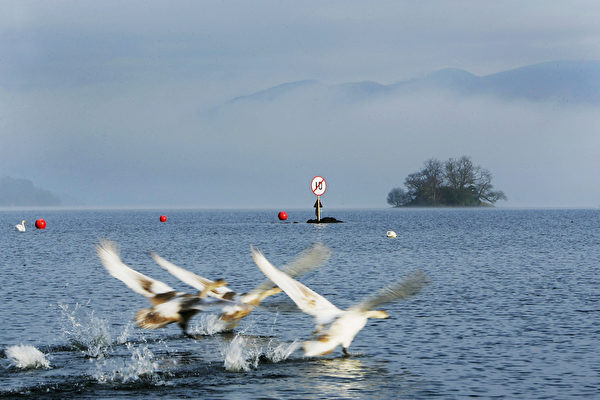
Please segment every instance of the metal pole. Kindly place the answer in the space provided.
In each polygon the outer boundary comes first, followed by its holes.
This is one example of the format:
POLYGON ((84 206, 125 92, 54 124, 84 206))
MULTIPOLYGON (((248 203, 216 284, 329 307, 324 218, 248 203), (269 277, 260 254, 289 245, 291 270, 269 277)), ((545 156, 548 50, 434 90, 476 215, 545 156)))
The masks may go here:
POLYGON ((320 196, 317 196, 317 222, 320 222, 321 216, 321 210, 320 206, 321 204, 320 200, 320 196))

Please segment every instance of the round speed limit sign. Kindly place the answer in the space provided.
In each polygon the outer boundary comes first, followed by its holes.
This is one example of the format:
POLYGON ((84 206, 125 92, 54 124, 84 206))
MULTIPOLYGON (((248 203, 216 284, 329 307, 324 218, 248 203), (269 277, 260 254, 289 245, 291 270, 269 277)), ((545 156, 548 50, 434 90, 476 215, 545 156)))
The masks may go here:
POLYGON ((326 190, 326 182, 324 178, 320 176, 315 176, 312 180, 311 185, 311 189, 314 194, 318 196, 320 196, 324 194, 326 190))

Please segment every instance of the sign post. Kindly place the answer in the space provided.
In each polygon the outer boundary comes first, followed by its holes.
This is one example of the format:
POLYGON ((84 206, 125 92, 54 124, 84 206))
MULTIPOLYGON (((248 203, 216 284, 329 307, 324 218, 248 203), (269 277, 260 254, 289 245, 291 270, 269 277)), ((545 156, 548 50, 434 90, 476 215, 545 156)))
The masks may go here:
POLYGON ((321 218, 321 205, 320 196, 324 194, 326 189, 326 182, 324 178, 320 176, 315 176, 311 182, 311 189, 313 193, 318 197, 315 204, 316 210, 317 222, 320 222, 321 218))

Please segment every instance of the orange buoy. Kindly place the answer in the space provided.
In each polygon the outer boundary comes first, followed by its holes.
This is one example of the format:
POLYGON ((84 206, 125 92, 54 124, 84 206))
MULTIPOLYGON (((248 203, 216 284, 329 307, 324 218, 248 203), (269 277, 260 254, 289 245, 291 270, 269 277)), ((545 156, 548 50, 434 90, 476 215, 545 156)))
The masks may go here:
POLYGON ((162 222, 166 222, 167 220, 167 219, 166 215, 161 215, 160 217, 160 221, 162 222))
POLYGON ((46 221, 44 219, 40 218, 35 221, 35 225, 37 229, 45 229, 46 227, 46 221))
POLYGON ((278 214, 279 221, 280 220, 287 220, 288 216, 286 212, 284 211, 280 211, 278 214))

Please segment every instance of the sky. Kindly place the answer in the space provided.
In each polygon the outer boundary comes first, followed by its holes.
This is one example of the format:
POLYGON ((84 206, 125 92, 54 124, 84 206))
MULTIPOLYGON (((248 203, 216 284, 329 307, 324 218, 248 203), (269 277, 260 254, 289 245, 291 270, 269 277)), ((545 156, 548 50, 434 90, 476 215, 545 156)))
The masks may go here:
POLYGON ((600 60, 600 3, 593 1, 502 1, 302 1, 54 1, 0 0, 0 175, 32 180, 35 185, 58 194, 65 201, 92 207, 312 208, 315 198, 309 186, 314 175, 324 176, 328 186, 322 201, 325 208, 386 208, 387 193, 431 158, 443 160, 469 155, 474 163, 492 171, 494 187, 505 192, 509 200, 497 203, 501 207, 600 207, 600 185, 595 184, 599 175, 600 115, 595 107, 526 102, 503 102, 488 98, 457 98, 428 94, 349 104, 307 95, 264 104, 257 102, 230 103, 233 99, 285 83, 311 79, 329 85, 351 82, 372 81, 387 84, 424 76, 442 68, 460 68, 480 76, 552 60, 600 60))

